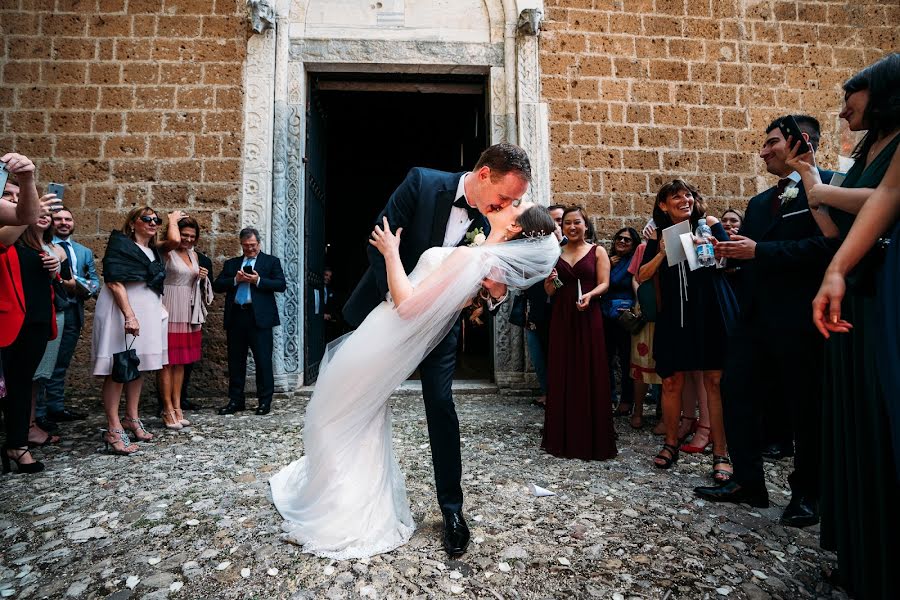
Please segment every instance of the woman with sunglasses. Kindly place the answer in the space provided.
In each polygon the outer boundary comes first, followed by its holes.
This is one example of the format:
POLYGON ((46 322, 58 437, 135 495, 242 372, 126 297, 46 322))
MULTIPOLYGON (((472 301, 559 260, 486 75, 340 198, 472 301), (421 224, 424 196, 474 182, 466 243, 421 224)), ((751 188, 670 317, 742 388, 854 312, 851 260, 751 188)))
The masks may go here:
POLYGON ((168 362, 167 331, 168 316, 161 300, 165 276, 165 266, 158 251, 175 248, 181 243, 178 222, 186 216, 177 210, 170 213, 166 240, 157 247, 156 236, 162 220, 151 207, 139 207, 130 211, 121 230, 112 230, 103 261, 103 278, 105 283, 96 303, 93 330, 92 359, 94 363, 93 375, 104 377, 102 394, 108 427, 102 431, 104 444, 112 453, 127 455, 138 450, 138 446, 131 443, 127 430, 131 432, 137 441, 148 441, 154 438, 144 427, 138 414, 143 375, 125 384, 112 380, 113 355, 129 348, 135 349, 140 360, 139 372, 160 370, 168 362), (126 399, 126 417, 119 418, 119 403, 124 388, 126 399))
MULTIPOLYGON (((620 313, 633 307, 635 303, 635 296, 632 286, 633 275, 628 270, 635 251, 639 243, 639 235, 635 229, 628 227, 615 232, 610 249, 610 282, 608 292, 601 297, 600 307, 603 315, 604 331, 611 388, 611 392, 615 397, 615 356, 619 357, 619 374, 621 389, 615 415, 622 416, 630 414, 634 403, 633 386, 629 376, 630 366, 631 334, 619 322, 620 313)), ((638 426, 640 418, 632 419, 632 426, 638 426)))

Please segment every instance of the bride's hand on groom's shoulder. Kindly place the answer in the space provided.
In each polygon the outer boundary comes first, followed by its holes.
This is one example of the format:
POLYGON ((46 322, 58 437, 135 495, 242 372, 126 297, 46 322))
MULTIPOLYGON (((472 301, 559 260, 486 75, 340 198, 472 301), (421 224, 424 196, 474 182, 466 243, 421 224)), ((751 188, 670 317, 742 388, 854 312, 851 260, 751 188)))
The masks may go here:
POLYGON ((398 228, 396 232, 392 232, 388 222, 387 217, 383 217, 383 226, 376 225, 372 233, 369 241, 382 255, 387 256, 393 253, 399 254, 400 236, 402 231, 402 227, 398 228))

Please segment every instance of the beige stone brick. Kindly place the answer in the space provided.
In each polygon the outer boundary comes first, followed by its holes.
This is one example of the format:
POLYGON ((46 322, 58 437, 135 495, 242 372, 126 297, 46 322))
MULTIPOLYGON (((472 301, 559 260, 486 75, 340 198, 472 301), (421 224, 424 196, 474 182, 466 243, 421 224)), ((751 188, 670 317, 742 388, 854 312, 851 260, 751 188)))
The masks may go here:
POLYGON ((122 78, 122 82, 126 84, 153 84, 160 83, 159 73, 160 67, 158 63, 152 62, 130 62, 123 65, 122 78))
POLYGON ((579 102, 577 116, 578 120, 587 123, 602 123, 610 121, 609 114, 609 106, 607 103, 595 102, 579 102))
MULTIPOLYGON (((99 90, 100 95, 99 104, 100 108, 107 109, 130 109, 134 104, 134 88, 122 86, 120 87, 105 87, 99 90)), ((60 99, 60 105, 62 106, 67 96, 71 94, 76 94, 78 90, 72 90, 62 95, 60 99)))
POLYGON ((623 150, 622 157, 624 169, 645 170, 655 170, 660 168, 660 160, 659 153, 655 151, 637 150, 623 150))
POLYGON ((0 147, 7 148, 15 148, 16 151, 33 159, 38 158, 50 158, 53 153, 53 142, 51 137, 42 134, 34 136, 27 135, 16 135, 12 144, 4 143, 0 147))
POLYGON ((215 104, 215 100, 208 87, 186 87, 178 86, 177 91, 176 106, 180 109, 194 109, 213 108, 215 104))
MULTIPOLYGON (((665 58, 669 56, 668 39, 660 37, 642 37, 633 39, 633 44, 635 49, 634 54, 638 59, 649 58, 665 58)), ((619 53, 614 54, 618 56, 623 56, 619 53)))
POLYGON ((674 149, 679 147, 679 131, 675 128, 655 126, 657 127, 639 127, 637 130, 638 145, 643 148, 665 148, 674 149))
POLYGON ((128 37, 131 33, 131 18, 126 15, 122 15, 100 14, 91 16, 88 23, 89 33, 90 37, 128 37))
POLYGON ((579 76, 592 77, 608 76, 612 75, 613 69, 612 61, 609 57, 597 56, 580 56, 577 62, 577 71, 579 76))
MULTIPOLYGON (((696 39, 705 39, 716 40, 721 38, 722 34, 722 26, 719 21, 711 19, 699 19, 689 18, 684 20, 683 31, 683 35, 696 39)), ((690 13, 692 17, 695 13, 690 13)))
POLYGON ((148 152, 148 156, 152 158, 185 158, 191 156, 192 152, 192 139, 190 135, 184 134, 175 134, 177 135, 153 136, 148 136, 149 145, 148 152))
MULTIPOLYGON (((649 36, 670 37, 678 37, 683 35, 684 19, 665 16, 644 15, 642 18, 642 33, 649 36)), ((638 33, 634 29, 631 33, 638 33)))
POLYGON ((135 107, 141 109, 165 109, 174 107, 175 90, 175 86, 142 86, 135 88, 135 107))
POLYGON ((116 60, 123 61, 147 61, 152 59, 152 45, 143 40, 137 41, 130 39, 116 39, 114 42, 114 56, 116 60))
POLYGON ((125 135, 123 136, 112 136, 107 138, 103 145, 103 156, 108 159, 125 158, 141 158, 146 156, 146 148, 147 144, 145 136, 135 135, 125 135))
POLYGON ((600 90, 599 99, 607 101, 627 101, 629 98, 629 85, 627 81, 616 79, 603 79, 600 84, 600 90))
POLYGON ((625 105, 618 103, 610 103, 609 107, 610 121, 612 123, 624 123, 624 113, 625 105))
POLYGON ((622 150, 612 149, 601 149, 582 149, 580 162, 585 168, 592 169, 621 169, 623 165, 623 157, 622 150))
POLYGON ((674 101, 678 103, 696 105, 700 103, 702 86, 695 84, 675 84, 673 89, 674 95, 674 101))
POLYGON ((664 103, 672 101, 671 87, 668 83, 652 82, 636 82, 632 84, 630 97, 631 101, 641 103, 664 103))
POLYGON ((127 114, 127 131, 131 133, 157 133, 161 131, 163 126, 163 118, 161 112, 153 111, 129 111, 127 114))
POLYGON ((60 133, 90 133, 91 129, 91 113, 87 112, 76 112, 61 111, 50 113, 49 118, 48 132, 57 134, 60 133))
POLYGON ((145 13, 154 14, 162 12, 163 8, 163 0, 129 0, 127 4, 127 12, 131 14, 145 13))
POLYGON ((187 38, 198 37, 201 32, 201 18, 192 16, 161 16, 157 17, 156 35, 162 37, 187 38))
POLYGON ((652 108, 648 105, 628 105, 626 112, 626 121, 630 123, 646 124, 652 122, 652 108))
POLYGON ((665 81, 686 81, 688 78, 688 65, 684 61, 666 60, 650 60, 650 78, 665 81))
POLYGON ((570 81, 570 97, 574 99, 598 99, 598 89, 599 81, 595 79, 576 79, 570 81))
POLYGON ((668 105, 658 105, 653 107, 653 120, 656 125, 666 125, 683 126, 688 124, 688 110, 683 107, 668 105))
POLYGON ((156 180, 157 167, 158 165, 157 161, 143 160, 113 160, 111 168, 111 174, 114 180, 118 182, 147 182, 156 180))
MULTIPOLYGON (((39 14, 40 26, 39 32, 46 38, 58 36, 64 36, 73 37, 86 35, 87 27, 87 18, 79 14, 39 14)), ((11 31, 26 33, 17 26, 11 29, 11 31)))
POLYGON ((692 128, 687 128, 680 131, 681 142, 680 146, 684 149, 697 150, 703 150, 710 147, 708 140, 708 134, 707 130, 692 128))
POLYGON ((590 190, 589 173, 581 169, 555 169, 551 168, 551 183, 554 189, 564 192, 584 192, 590 190))
MULTIPOLYGON (((570 68, 575 67, 577 60, 576 54, 541 54, 540 59, 541 72, 542 76, 550 75, 567 76, 570 68)), ((584 59, 597 58, 595 57, 584 57, 584 59)))
POLYGON ((570 127, 570 139, 572 144, 579 146, 593 146, 597 145, 599 140, 598 127, 593 124, 572 124, 570 127))
POLYGON ((39 87, 17 87, 15 88, 5 88, 10 92, 14 92, 16 105, 22 108, 40 109, 41 108, 52 108, 56 106, 58 98, 59 88, 39 87))
POLYGON ((240 81, 243 66, 239 63, 232 63, 230 64, 210 64, 204 65, 203 83, 210 84, 233 85, 235 81, 240 81))
POLYGON ((600 126, 602 142, 605 147, 634 147, 635 143, 635 128, 631 126, 604 125, 600 126))
POLYGON ((95 159, 100 157, 102 140, 101 137, 81 135, 68 135, 66 136, 58 136, 55 149, 57 157, 64 158, 78 158, 95 159))
POLYGON ((565 99, 569 98, 569 82, 567 78, 561 77, 545 77, 547 76, 541 78, 541 88, 543 97, 551 99, 565 99))
POLYGON ((93 114, 91 131, 95 133, 108 133, 123 132, 124 124, 125 119, 123 114, 118 112, 99 112, 93 114))
POLYGON ((609 33, 616 33, 634 35, 640 35, 642 28, 641 17, 637 15, 626 14, 622 13, 609 14, 609 33))

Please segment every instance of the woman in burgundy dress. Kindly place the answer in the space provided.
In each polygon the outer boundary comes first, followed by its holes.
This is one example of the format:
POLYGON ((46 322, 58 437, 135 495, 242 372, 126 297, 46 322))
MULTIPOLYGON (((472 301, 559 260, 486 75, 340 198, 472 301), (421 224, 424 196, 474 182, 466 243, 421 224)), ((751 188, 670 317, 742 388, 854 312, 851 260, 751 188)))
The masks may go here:
POLYGON ((554 298, 549 332, 548 387, 542 447, 549 453, 559 457, 589 460, 606 460, 617 454, 612 419, 611 398, 600 297, 609 287, 610 262, 605 248, 586 241, 587 219, 581 207, 570 207, 564 211, 562 229, 568 240, 555 269, 545 282, 545 291, 554 298))

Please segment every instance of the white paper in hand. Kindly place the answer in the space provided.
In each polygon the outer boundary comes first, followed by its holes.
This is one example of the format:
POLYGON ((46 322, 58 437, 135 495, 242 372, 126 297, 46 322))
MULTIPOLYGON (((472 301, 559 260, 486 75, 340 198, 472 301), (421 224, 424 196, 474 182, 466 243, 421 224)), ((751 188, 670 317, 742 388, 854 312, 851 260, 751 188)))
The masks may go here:
POLYGON ((551 491, 541 487, 531 482, 529 485, 531 493, 536 497, 540 497, 555 496, 556 494, 551 491))
POLYGON ((681 235, 686 233, 691 234, 689 219, 685 221, 667 228, 662 231, 662 235, 666 248, 666 254, 669 266, 673 266, 688 259, 680 240, 681 235))
POLYGON ((693 235, 690 233, 686 233, 679 236, 680 243, 683 249, 687 261, 691 272, 701 267, 698 259, 693 235))
POLYGON ((582 287, 581 289, 580 279, 578 279, 577 282, 577 299, 579 303, 582 298, 582 287))

